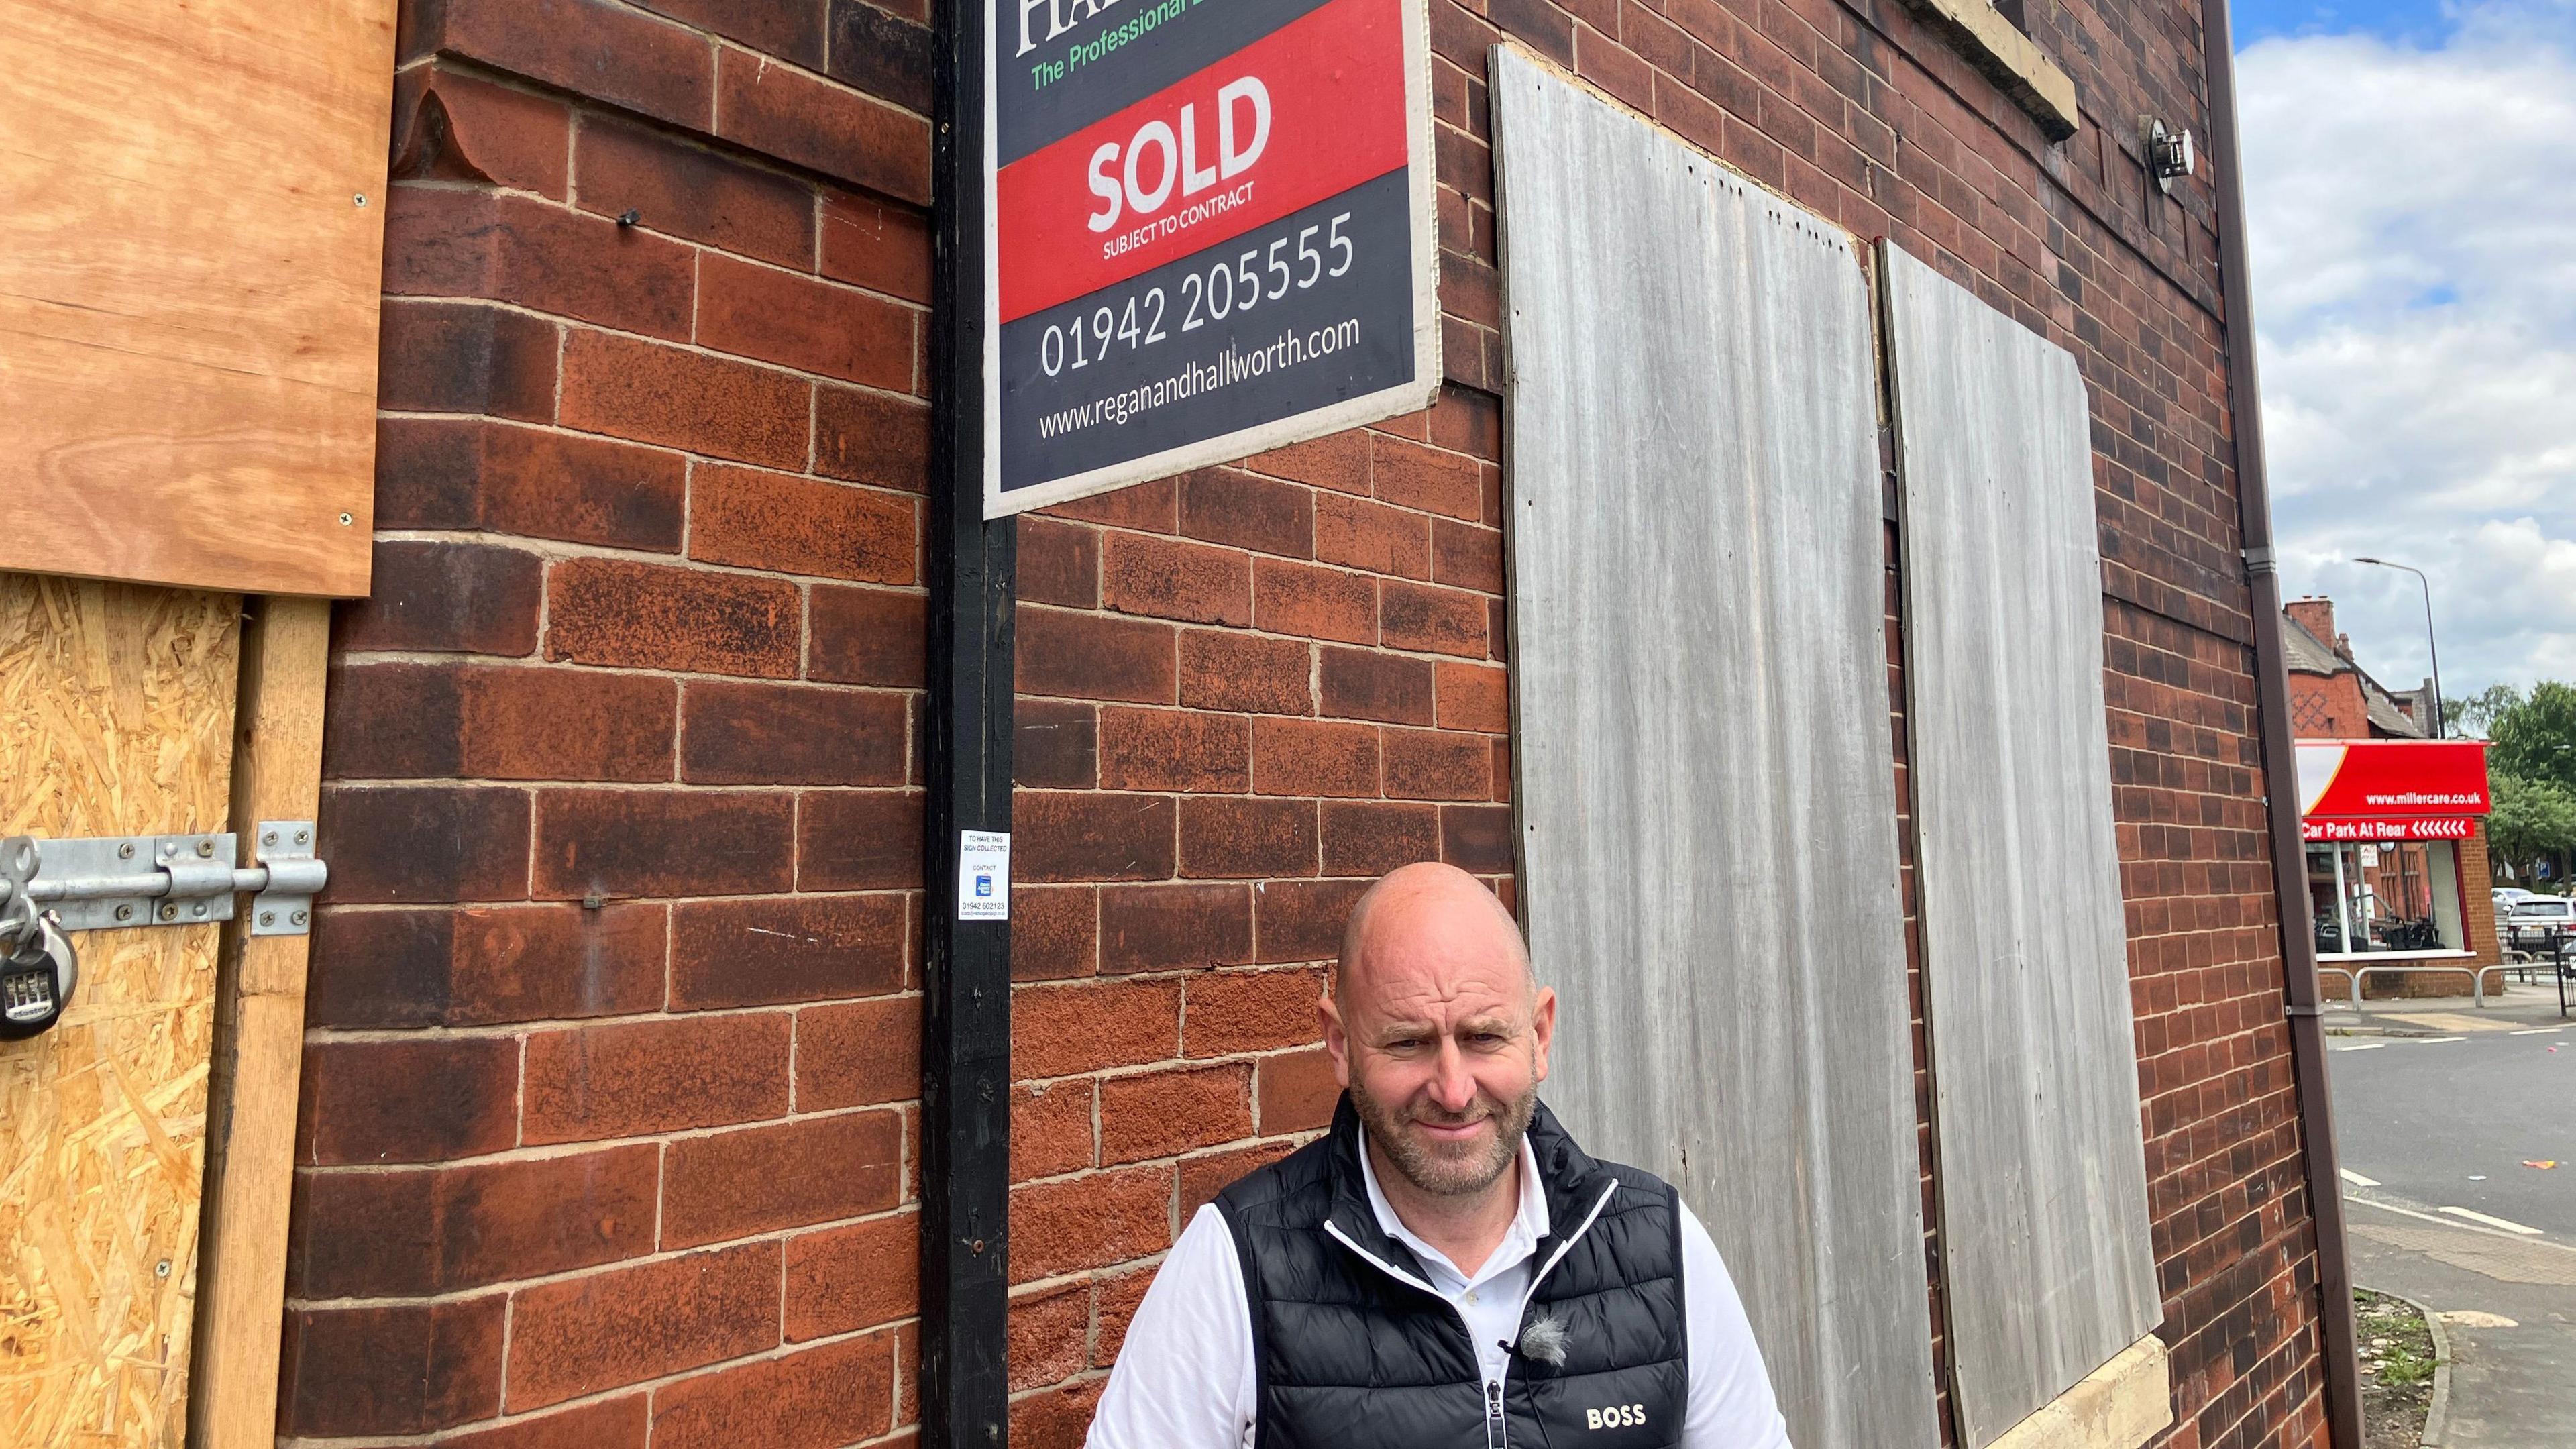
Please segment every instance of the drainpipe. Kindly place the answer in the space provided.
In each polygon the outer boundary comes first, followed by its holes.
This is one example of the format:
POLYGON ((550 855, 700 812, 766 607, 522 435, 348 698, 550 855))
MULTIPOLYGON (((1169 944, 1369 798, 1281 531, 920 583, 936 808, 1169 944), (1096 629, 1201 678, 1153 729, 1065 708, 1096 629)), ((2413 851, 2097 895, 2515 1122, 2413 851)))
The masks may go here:
POLYGON ((2331 1441, 2339 1449, 2364 1449, 2357 1348, 2341 1180, 2324 1050, 2315 946, 2310 920, 2282 633, 2282 591, 2273 537, 2255 347, 2228 0, 2202 0, 2210 152, 2213 157, 2241 533, 2250 589, 2258 683, 2260 732, 2285 977, 2285 1011, 2291 1036, 2312 1219, 2315 1229, 2324 1355, 2324 1386, 2331 1441))

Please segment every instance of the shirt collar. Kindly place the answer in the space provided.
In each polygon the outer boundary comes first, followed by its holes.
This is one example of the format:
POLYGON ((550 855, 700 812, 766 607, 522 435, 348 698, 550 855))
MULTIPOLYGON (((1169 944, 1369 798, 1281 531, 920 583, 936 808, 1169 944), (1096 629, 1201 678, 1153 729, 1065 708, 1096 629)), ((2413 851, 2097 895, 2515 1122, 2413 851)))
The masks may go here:
MULTIPOLYGON (((1501 1244, 1473 1278, 1478 1282, 1517 1264, 1520 1260, 1535 1253, 1537 1243, 1550 1230, 1550 1215, 1533 1150, 1525 1132, 1518 1147, 1519 1187, 1517 1213, 1501 1244)), ((1463 1280, 1468 1278, 1444 1254, 1417 1235, 1401 1221, 1383 1192, 1375 1174, 1365 1127, 1361 1128, 1359 1154, 1367 1199, 1379 1228, 1388 1236, 1404 1244, 1430 1267, 1446 1270, 1463 1280)))

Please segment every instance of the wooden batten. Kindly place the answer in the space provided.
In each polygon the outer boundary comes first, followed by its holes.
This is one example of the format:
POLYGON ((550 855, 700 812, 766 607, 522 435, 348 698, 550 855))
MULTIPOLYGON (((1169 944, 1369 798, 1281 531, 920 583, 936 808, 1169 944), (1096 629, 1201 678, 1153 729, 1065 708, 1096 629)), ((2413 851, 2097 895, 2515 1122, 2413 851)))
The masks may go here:
MULTIPOLYGON (((199 1295, 192 1445, 209 1449, 270 1444, 273 1440, 309 936, 252 936, 247 911, 225 928, 212 1073, 204 1251, 199 1295)), ((317 812, 330 605, 321 599, 277 598, 253 602, 242 647, 231 815, 248 864, 258 855, 260 821, 314 819, 317 812)))

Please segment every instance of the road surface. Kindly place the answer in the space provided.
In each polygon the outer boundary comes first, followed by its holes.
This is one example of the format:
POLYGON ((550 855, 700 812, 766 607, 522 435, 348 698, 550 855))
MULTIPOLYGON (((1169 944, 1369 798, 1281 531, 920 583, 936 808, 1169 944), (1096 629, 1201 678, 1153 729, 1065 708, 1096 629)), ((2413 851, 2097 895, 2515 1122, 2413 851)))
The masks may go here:
MULTIPOLYGON (((2426 1037, 2329 1037, 2327 1056, 2344 1169, 2372 1180, 2354 1187, 2443 1208, 2483 1214, 2576 1243, 2576 1024, 2560 1027, 2525 1019, 2505 1028, 2426 1037), (2558 1163, 2553 1169, 2528 1167, 2534 1161, 2558 1163)), ((2434 1015, 2475 1019, 2473 1012, 2442 1012, 2434 1015)))
POLYGON ((2476 1012, 2465 1001, 2375 1008, 2370 1018, 2329 1017, 2329 1027, 2410 1032, 2413 1036, 2330 1035, 2328 1048, 2354 1275, 2359 1283, 2420 1301, 2444 1318, 2453 1356, 2450 1402, 2441 1445, 2576 1446, 2576 1022, 2563 1025, 2519 991, 2500 1009, 2476 1012))

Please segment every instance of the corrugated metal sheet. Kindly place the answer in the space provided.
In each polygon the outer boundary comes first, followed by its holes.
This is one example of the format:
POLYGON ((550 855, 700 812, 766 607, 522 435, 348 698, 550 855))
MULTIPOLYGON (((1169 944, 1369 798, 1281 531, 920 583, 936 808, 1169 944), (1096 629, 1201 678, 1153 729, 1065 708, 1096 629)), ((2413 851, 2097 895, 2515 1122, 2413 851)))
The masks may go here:
POLYGON ((2087 400, 2075 359, 1897 249, 1881 244, 1887 336, 1901 454, 1910 723, 1954 1403, 1963 1440, 1982 1447, 2142 1337, 2162 1318, 2152 1255, 2104 696, 2103 611, 2087 400))
POLYGON ((1668 1175, 1707 1222, 1736 1277, 1798 1443, 1892 1449, 1937 1443, 1898 877, 1872 338, 1864 274, 1848 237, 1504 47, 1492 70, 1509 360, 1506 452, 1524 898, 1535 958, 1564 1001, 1549 1099, 1593 1151, 1668 1175))

